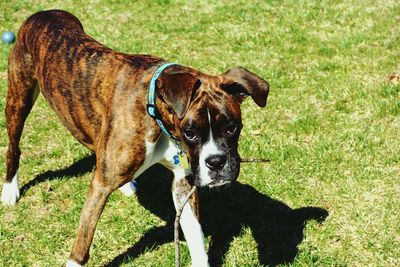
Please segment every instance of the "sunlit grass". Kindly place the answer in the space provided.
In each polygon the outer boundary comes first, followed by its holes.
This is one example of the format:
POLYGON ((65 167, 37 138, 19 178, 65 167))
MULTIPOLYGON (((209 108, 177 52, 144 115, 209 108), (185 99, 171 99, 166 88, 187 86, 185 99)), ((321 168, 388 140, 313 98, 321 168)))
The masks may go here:
MULTIPOLYGON (((243 164, 239 181, 254 188, 240 187, 247 195, 249 203, 261 203, 259 209, 248 206, 255 223, 252 227, 245 223, 235 234, 223 259, 224 266, 253 266, 264 263, 298 266, 399 266, 400 259, 400 85, 387 79, 390 74, 400 74, 400 40, 399 23, 400 5, 398 1, 256 1, 131 1, 42 1, 1 1, 0 31, 10 30, 17 32, 22 21, 38 10, 60 8, 70 11, 80 18, 87 32, 105 45, 122 52, 153 54, 215 75, 240 64, 270 81, 271 89, 267 107, 261 110, 248 99, 243 105, 244 127, 240 143, 240 156, 270 159, 266 164, 243 164), (310 219, 298 232, 289 227, 298 226, 291 219, 296 210, 307 207, 321 208, 330 214, 322 224, 310 219), (254 233, 264 228, 267 245, 260 248, 254 233), (277 250, 288 247, 299 250, 291 257, 277 250), (267 256, 267 260, 260 260, 259 249, 267 256), (272 200, 278 201, 271 208, 265 207, 272 200), (291 232, 284 232, 286 225, 291 232)), ((18 205, 12 208, 0 207, 0 266, 59 266, 65 263, 72 247, 81 209, 91 176, 90 171, 71 177, 53 175, 28 188, 18 205)), ((41 96, 27 121, 21 145, 22 153, 20 172, 22 186, 45 172, 66 168, 89 155, 88 151, 70 136, 41 96)), ((166 220, 151 206, 142 205, 142 198, 126 198, 115 192, 111 197, 100 221, 92 247, 89 266, 105 265, 139 242, 151 229, 164 226, 166 220)), ((172 266, 174 262, 173 244, 168 241, 155 247, 150 246, 137 256, 128 255, 118 262, 125 266, 172 266)), ((4 110, 7 87, 6 72, 9 46, 0 44, 0 110, 4 110)), ((0 174, 5 175, 5 155, 7 144, 4 114, 0 118, 0 174)), ((237 200, 206 204, 215 208, 226 205, 226 210, 243 214, 233 206, 245 207, 246 202, 240 202, 242 195, 237 194, 237 200)), ((225 229, 218 221, 205 226, 212 233, 214 228, 225 229)), ((186 267, 191 262, 184 245, 182 258, 186 267)), ((205 211, 205 223, 212 222, 213 209, 205 211)), ((227 219, 240 219, 226 212, 227 219)), ((155 187, 149 194, 157 195, 155 187)))

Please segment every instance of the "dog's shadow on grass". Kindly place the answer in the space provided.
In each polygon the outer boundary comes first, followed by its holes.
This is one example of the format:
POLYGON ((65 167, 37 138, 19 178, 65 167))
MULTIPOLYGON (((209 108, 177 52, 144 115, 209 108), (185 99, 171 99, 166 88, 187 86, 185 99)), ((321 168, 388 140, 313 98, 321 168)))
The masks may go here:
MULTIPOLYGON (((202 226, 205 236, 210 236, 210 241, 208 254, 211 266, 221 266, 234 238, 239 236, 244 228, 249 227, 257 246, 259 264, 273 266, 280 264, 293 262, 298 251, 297 246, 303 241, 303 230, 306 222, 312 219, 322 223, 329 214, 325 209, 315 207, 305 207, 297 209, 292 209, 283 203, 273 199, 259 192, 249 185, 236 182, 222 188, 200 190, 200 214, 202 226)), ((166 243, 173 242, 173 224, 175 217, 175 210, 173 206, 171 191, 172 179, 172 174, 160 165, 155 165, 137 179, 138 185, 137 199, 143 206, 166 222, 166 226, 156 226, 145 233, 138 242, 124 252, 113 259, 105 266, 118 266, 125 262, 131 261, 146 251, 154 249, 166 243)), ((48 171, 37 176, 21 188, 22 195, 30 188, 47 180, 67 178, 84 174, 92 170, 96 158, 92 155, 81 159, 65 169, 54 171, 48 171)))
POLYGON ((93 168, 96 162, 96 159, 94 154, 83 158, 77 161, 70 166, 60 170, 52 171, 54 170, 47 171, 43 173, 38 175, 34 179, 23 185, 20 189, 20 193, 22 197, 25 194, 27 190, 34 186, 47 180, 60 179, 65 178, 69 178, 85 174, 86 173, 92 171, 93 168))
MULTIPOLYGON (((322 222, 329 215, 325 209, 314 207, 307 207, 296 209, 292 209, 283 203, 273 199, 259 192, 249 185, 236 182, 222 188, 212 189, 201 189, 200 194, 200 214, 202 226, 205 236, 211 236, 208 254, 211 266, 221 266, 233 239, 241 234, 243 228, 249 227, 257 244, 259 264, 272 266, 293 261, 298 251, 297 246, 303 241, 303 229, 307 221, 312 219, 322 222)), ((147 231, 138 242, 107 264, 107 266, 118 266, 125 262, 128 262, 150 249, 154 249, 163 244, 173 242, 173 224, 175 217, 175 211, 173 205, 171 192, 172 176, 163 166, 155 165, 137 179, 138 185, 137 197, 139 202, 147 209, 168 223, 164 226, 157 226, 147 231)))

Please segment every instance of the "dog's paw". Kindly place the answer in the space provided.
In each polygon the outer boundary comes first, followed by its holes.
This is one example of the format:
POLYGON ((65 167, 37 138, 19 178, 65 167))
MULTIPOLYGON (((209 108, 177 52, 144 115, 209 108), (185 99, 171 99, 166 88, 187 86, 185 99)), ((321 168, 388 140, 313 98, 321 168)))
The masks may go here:
POLYGON ((120 187, 119 189, 124 195, 128 196, 132 196, 136 194, 137 190, 137 184, 135 180, 131 180, 131 181, 120 187))
POLYGON ((2 191, 1 200, 1 201, 4 205, 13 206, 15 205, 20 196, 20 192, 18 180, 18 175, 16 174, 10 183, 4 183, 2 191))
POLYGON ((69 259, 66 264, 66 267, 81 267, 83 266, 77 263, 73 260, 69 259))

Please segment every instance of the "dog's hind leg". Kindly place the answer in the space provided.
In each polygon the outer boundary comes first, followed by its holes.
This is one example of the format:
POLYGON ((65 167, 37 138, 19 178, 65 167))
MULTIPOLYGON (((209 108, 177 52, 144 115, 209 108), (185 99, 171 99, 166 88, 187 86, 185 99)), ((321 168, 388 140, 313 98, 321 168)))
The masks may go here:
POLYGON ((5 181, 2 192, 1 199, 2 203, 6 205, 15 205, 19 197, 19 188, 17 171, 19 166, 20 152, 19 144, 25 121, 30 112, 33 105, 37 97, 39 90, 37 86, 37 81, 34 77, 34 71, 30 56, 24 50, 21 46, 21 42, 17 42, 13 50, 10 54, 8 69, 8 92, 6 102, 6 123, 9 142, 6 158, 7 171, 5 181))

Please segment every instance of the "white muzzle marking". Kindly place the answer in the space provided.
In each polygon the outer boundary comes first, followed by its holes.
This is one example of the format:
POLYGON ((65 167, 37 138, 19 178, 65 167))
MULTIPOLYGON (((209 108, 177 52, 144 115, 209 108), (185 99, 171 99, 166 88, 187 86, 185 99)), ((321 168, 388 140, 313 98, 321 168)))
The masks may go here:
POLYGON ((200 151, 199 158, 199 170, 200 186, 204 186, 209 184, 213 181, 212 180, 209 174, 210 170, 207 166, 205 160, 209 157, 215 155, 219 155, 223 154, 223 151, 219 149, 215 142, 213 138, 211 126, 211 120, 210 115, 208 110, 208 118, 210 127, 209 132, 209 140, 205 143, 203 145, 200 151))

